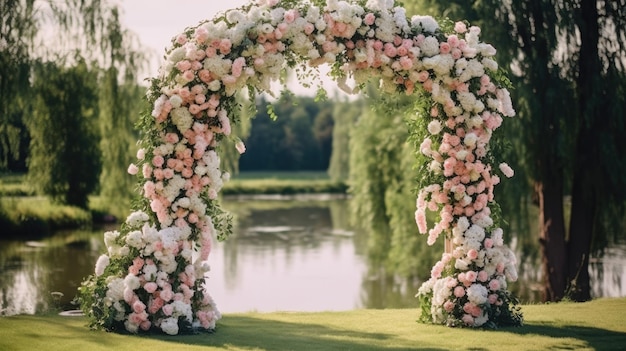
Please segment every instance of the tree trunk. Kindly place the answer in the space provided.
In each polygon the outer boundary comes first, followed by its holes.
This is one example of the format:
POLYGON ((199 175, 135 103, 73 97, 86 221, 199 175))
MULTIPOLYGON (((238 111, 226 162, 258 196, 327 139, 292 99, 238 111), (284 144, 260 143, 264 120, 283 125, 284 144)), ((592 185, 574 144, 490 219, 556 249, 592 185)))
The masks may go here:
POLYGON ((574 161, 574 175, 572 193, 572 210, 570 224, 570 233, 568 243, 568 269, 569 297, 575 301, 586 301, 590 299, 590 285, 588 267, 594 225, 597 213, 594 192, 596 182, 589 167, 604 167, 598 160, 598 147, 599 143, 596 139, 602 136, 602 129, 607 128, 599 121, 598 116, 604 116, 600 100, 602 95, 603 82, 599 79, 602 73, 602 67, 598 55, 599 31, 599 17, 596 0, 583 0, 580 4, 578 27, 580 32, 581 44, 578 65, 577 89, 581 122, 576 142, 576 155, 574 161))
POLYGON ((565 246, 565 233, 563 211, 563 198, 562 185, 558 182, 554 181, 550 183, 544 182, 536 182, 535 188, 539 201, 540 212, 539 219, 540 242, 542 251, 542 269, 544 280, 544 289, 542 298, 544 302, 549 301, 560 301, 564 296, 566 287, 567 265, 567 260, 565 246))
POLYGON ((570 233, 567 247, 568 251, 568 297, 575 301, 587 301, 591 299, 590 290, 590 278, 588 268, 595 213, 595 205, 593 200, 589 199, 590 191, 585 184, 585 177, 584 170, 580 169, 574 175, 574 182, 572 192, 572 205, 570 225, 570 233))

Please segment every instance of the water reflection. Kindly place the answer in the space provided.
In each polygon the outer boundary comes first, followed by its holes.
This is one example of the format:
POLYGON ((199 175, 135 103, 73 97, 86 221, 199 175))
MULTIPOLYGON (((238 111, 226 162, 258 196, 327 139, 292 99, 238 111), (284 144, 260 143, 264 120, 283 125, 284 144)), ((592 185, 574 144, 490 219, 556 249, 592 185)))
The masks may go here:
POLYGON ((97 237, 92 231, 58 232, 54 237, 36 242, 0 241, 0 315, 25 314, 31 314, 47 310, 51 308, 64 308, 68 306, 76 294, 76 289, 85 276, 91 273, 95 260, 104 248, 101 237, 97 237), (59 292, 64 295, 60 298, 55 298, 52 292, 59 292))
MULTIPOLYGON (((211 269, 207 285, 222 312, 295 310, 300 311, 346 310, 358 308, 415 308, 418 304, 414 296, 421 283, 420 279, 403 279, 388 273, 369 259, 368 245, 372 245, 368 233, 351 227, 348 221, 348 205, 346 200, 313 201, 309 200, 288 201, 280 200, 230 200, 224 201, 224 206, 237 217, 234 235, 225 242, 215 242, 210 258, 211 269)), ((92 272, 96 259, 104 250, 102 235, 105 229, 101 228, 93 231, 60 232, 49 238, 38 242, 0 241, 0 315, 39 313, 58 306, 52 298, 51 292, 60 292, 64 295, 57 304, 67 309, 81 281, 92 272)), ((617 243, 606 249, 603 255, 593 257, 590 266, 593 297, 626 295, 626 243, 617 243)), ((522 235, 513 233, 510 246, 518 252, 520 280, 508 287, 525 302, 538 301, 541 277, 537 244, 530 234, 522 235)), ((418 265, 430 268, 439 254, 429 255, 417 253, 421 260, 418 265)))

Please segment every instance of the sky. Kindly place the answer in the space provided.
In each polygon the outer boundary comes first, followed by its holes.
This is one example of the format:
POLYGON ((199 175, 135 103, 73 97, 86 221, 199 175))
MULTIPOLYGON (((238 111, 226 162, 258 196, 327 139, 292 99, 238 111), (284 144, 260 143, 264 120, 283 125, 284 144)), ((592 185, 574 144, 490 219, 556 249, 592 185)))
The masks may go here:
MULTIPOLYGON (((217 14, 229 9, 237 8, 247 4, 251 0, 182 0, 175 2, 171 0, 118 0, 113 3, 119 4, 121 11, 121 18, 122 24, 136 35, 140 43, 151 51, 153 59, 147 72, 139 77, 141 82, 146 78, 156 76, 166 48, 170 46, 172 37, 182 32, 185 28, 197 25, 201 21, 214 18, 217 14)), ((320 69, 324 87, 330 96, 337 94, 345 96, 330 79, 325 76, 326 70, 320 69)), ((296 81, 288 83, 289 89, 299 95, 307 95, 311 96, 315 94, 315 88, 307 89, 300 86, 296 81)))
POLYGON ((151 64, 147 77, 156 75, 160 61, 166 49, 171 43, 171 38, 180 33, 187 27, 194 26, 203 20, 212 19, 217 14, 228 9, 237 8, 247 3, 249 0, 183 0, 175 2, 171 0, 116 0, 121 9, 122 24, 128 29, 137 35, 140 43, 154 52, 155 59, 151 64))

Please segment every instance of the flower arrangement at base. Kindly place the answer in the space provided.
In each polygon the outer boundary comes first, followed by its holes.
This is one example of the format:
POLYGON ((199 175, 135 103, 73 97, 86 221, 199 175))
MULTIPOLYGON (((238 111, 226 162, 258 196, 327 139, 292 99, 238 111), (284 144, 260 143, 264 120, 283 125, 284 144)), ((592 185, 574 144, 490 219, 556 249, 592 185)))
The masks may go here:
MULTIPOLYGON (((229 10, 174 37, 158 76, 152 80, 147 96, 151 108, 141 116, 142 137, 136 163, 131 165, 128 172, 137 176, 141 191, 135 209, 118 230, 103 234, 107 250, 97 261, 95 271, 80 287, 81 307, 91 319, 93 327, 132 332, 159 330, 168 334, 214 329, 220 314, 207 291, 205 274, 210 270, 206 263, 214 237, 223 241, 231 232, 230 216, 219 207, 218 193, 230 174, 220 169, 219 148, 232 143, 241 154, 246 148, 231 132, 231 125, 238 123, 240 108, 235 95, 245 89, 252 96, 259 92, 270 92, 270 83, 281 80, 285 67, 298 68, 302 79, 308 79, 322 63, 331 65, 331 74, 340 88, 353 94, 371 80, 379 81, 382 91, 417 96, 415 115, 408 123, 423 174, 417 199, 416 221, 419 232, 428 235, 428 243, 433 244, 442 233, 453 246, 433 268, 431 278, 419 290, 423 321, 458 326, 480 327, 522 323, 522 317, 507 289, 507 281, 516 281, 515 255, 504 245, 492 189, 500 182, 489 145, 494 132, 506 117, 514 116, 506 80, 494 58, 495 48, 479 41, 480 29, 461 22, 438 21, 426 15, 407 18, 404 8, 394 6, 394 0, 344 1, 257 0, 239 9, 229 10), (433 228, 427 228, 426 211, 437 212, 438 219, 433 228), (355 87, 348 86, 348 77, 354 81, 355 87)), ((498 168, 507 177, 514 173, 504 162, 498 168)))

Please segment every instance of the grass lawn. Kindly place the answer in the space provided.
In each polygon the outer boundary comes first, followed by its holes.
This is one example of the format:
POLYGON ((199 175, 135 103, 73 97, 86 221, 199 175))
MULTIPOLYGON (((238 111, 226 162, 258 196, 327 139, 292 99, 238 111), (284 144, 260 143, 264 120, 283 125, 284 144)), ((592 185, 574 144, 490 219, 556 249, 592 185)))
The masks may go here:
POLYGON ((504 328, 495 331, 483 330, 457 329, 416 323, 418 309, 382 310, 358 310, 343 312, 304 313, 298 312, 227 314, 219 321, 216 333, 180 336, 153 335, 149 336, 125 335, 87 330, 84 317, 38 316, 16 316, 0 318, 0 350, 185 350, 424 350, 624 350, 626 346, 626 298, 613 299, 600 299, 585 303, 565 303, 523 306, 525 326, 517 328, 504 328))

